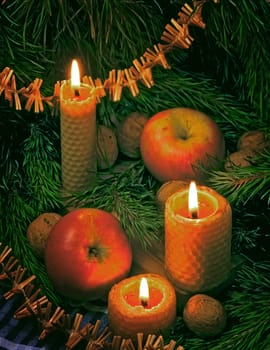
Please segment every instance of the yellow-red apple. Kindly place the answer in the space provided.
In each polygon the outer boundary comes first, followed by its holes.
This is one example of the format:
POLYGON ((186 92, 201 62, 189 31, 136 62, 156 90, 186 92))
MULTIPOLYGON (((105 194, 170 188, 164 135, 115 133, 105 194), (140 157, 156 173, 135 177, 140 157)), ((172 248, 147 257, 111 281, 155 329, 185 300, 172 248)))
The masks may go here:
POLYGON ((129 240, 118 219, 106 211, 94 208, 81 208, 73 211, 62 217, 53 228, 48 238, 45 250, 45 262, 48 275, 56 289, 63 295, 67 296, 73 299, 90 300, 101 298, 107 294, 111 286, 125 277, 129 274, 132 261, 132 250, 129 240))
POLYGON ((205 114, 199 111, 188 108, 172 108, 157 113, 148 120, 143 129, 141 136, 140 145, 142 158, 146 167, 153 176, 161 182, 180 179, 185 180, 203 180, 202 168, 211 169, 217 166, 219 160, 223 160, 225 153, 225 144, 223 134, 215 121, 205 114))

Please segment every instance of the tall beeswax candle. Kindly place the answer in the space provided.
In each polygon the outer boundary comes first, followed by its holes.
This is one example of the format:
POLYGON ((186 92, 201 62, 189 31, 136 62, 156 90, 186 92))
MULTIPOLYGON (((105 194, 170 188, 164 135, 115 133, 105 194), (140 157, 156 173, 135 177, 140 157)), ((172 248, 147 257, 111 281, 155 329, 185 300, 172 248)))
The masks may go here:
POLYGON ((85 190, 95 180, 97 167, 96 162, 96 101, 94 89, 87 85, 80 83, 79 72, 75 72, 78 68, 75 63, 75 71, 72 72, 77 79, 74 84, 73 81, 66 81, 62 84, 60 92, 61 126, 61 147, 62 169, 62 178, 63 190, 69 193, 72 193, 85 190))
POLYGON ((220 284, 228 277, 231 267, 231 241, 232 219, 231 207, 226 199, 212 189, 205 186, 198 186, 197 196, 198 198, 198 207, 197 211, 192 207, 188 208, 189 189, 181 191, 175 193, 168 198, 165 205, 165 268, 169 279, 179 288, 185 291, 196 293, 206 291, 220 284))

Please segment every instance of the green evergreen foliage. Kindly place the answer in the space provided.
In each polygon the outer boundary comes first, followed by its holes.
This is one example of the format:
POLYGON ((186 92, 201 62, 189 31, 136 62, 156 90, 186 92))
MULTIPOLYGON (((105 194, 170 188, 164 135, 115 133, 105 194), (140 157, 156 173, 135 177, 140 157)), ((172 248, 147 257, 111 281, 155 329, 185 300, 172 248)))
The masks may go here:
POLYGON ((46 130, 46 118, 40 123, 36 122, 29 125, 29 135, 23 143, 23 159, 22 166, 24 171, 25 191, 26 201, 36 209, 40 213, 45 212, 49 209, 59 210, 62 205, 62 201, 60 195, 59 190, 61 182, 60 155, 60 149, 59 142, 54 142, 59 140, 59 133, 56 134, 55 130, 46 130))
POLYGON ((119 172, 106 172, 100 178, 96 186, 88 191, 70 197, 67 201, 67 206, 97 207, 113 213, 120 219, 123 227, 130 238, 135 238, 139 240, 144 248, 149 248, 154 240, 160 240, 163 236, 162 232, 163 228, 163 218, 156 206, 155 191, 150 187, 154 187, 155 182, 145 173, 144 167, 141 160, 126 166, 122 166, 123 170, 119 172))
POLYGON ((268 349, 270 340, 269 337, 270 326, 269 322, 269 299, 270 287, 269 270, 270 266, 268 262, 256 264, 246 260, 237 273, 232 287, 224 297, 224 304, 228 317, 228 324, 222 335, 212 339, 200 339, 189 332, 181 318, 178 319, 178 324, 172 332, 179 338, 179 343, 186 349, 198 350, 201 349, 213 350, 232 349, 243 350, 252 349, 261 350, 268 349))
POLYGON ((14 255, 16 257, 23 267, 27 269, 27 275, 36 275, 36 283, 41 289, 43 294, 47 296, 55 305, 63 304, 63 300, 54 289, 47 274, 44 262, 37 258, 28 242, 26 235, 26 230, 30 222, 35 219, 37 215, 36 208, 29 205, 23 196, 22 196, 14 190, 5 200, 1 195, 1 200, 2 214, 5 220, 2 220, 3 230, 1 237, 1 242, 7 245, 13 249, 14 255))
POLYGON ((99 77, 103 79, 107 77, 109 70, 130 67, 133 59, 142 55, 148 45, 158 40, 161 34, 164 20, 161 15, 161 10, 156 2, 144 2, 117 0, 90 0, 84 1, 78 0, 70 2, 64 1, 24 1, 17 0, 7 2, 0 7, 0 17, 3 22, 3 30, 0 35, 3 49, 0 59, 0 66, 8 66, 15 71, 21 81, 33 80, 36 76, 41 77, 46 77, 45 85, 56 82, 57 80, 66 79, 69 74, 67 70, 74 55, 81 61, 86 73, 94 78, 99 77), (151 14, 146 18, 146 13, 151 14))
POLYGON ((221 0, 218 4, 209 3, 204 9, 203 15, 207 25, 206 29, 203 33, 196 31, 194 34, 197 41, 191 51, 191 62, 202 71, 215 78, 225 91, 234 94, 237 98, 250 104, 254 109, 258 119, 269 123, 270 64, 269 49, 270 45, 269 24, 270 7, 268 2, 264 0, 240 0, 236 2, 232 0, 224 1, 221 0))
POLYGON ((247 167, 234 166, 231 172, 219 171, 214 171, 210 174, 210 178, 208 180, 209 184, 219 192, 223 194, 233 204, 239 205, 257 198, 260 200, 265 200, 269 206, 270 200, 270 154, 268 150, 266 150, 254 158, 254 163, 247 167))
MULTIPOLYGON (((119 103, 114 103, 105 97, 97 107, 98 122, 112 126, 132 111, 145 112, 149 117, 162 109, 184 106, 201 110, 216 120, 223 132, 228 152, 234 151, 238 137, 245 131, 264 128, 269 135, 270 61, 270 41, 269 32, 270 4, 264 0, 220 0, 219 4, 210 0, 203 8, 203 18, 207 26, 205 30, 192 27, 192 35, 195 40, 189 51, 178 49, 166 57, 173 69, 165 70, 160 67, 153 68, 154 87, 148 89, 139 82, 140 95, 134 99, 126 89, 119 103)), ((39 1, 11 0, 0 3, 0 73, 6 65, 15 71, 18 88, 25 86, 36 77, 43 79, 42 94, 52 94, 55 81, 67 78, 67 70, 74 53, 81 61, 87 75, 104 79, 111 69, 131 67, 133 59, 140 57, 146 49, 159 41, 165 25, 172 17, 176 18, 183 1, 123 1, 113 0, 39 1)), ((266 350, 269 346, 269 298, 270 294, 269 265, 269 249, 270 155, 266 149, 249 168, 234 168, 231 172, 215 171, 208 174, 209 185, 228 198, 233 208, 233 250, 235 254, 245 254, 245 262, 238 270, 232 285, 219 296, 226 308, 229 318, 225 332, 219 337, 209 340, 202 340, 188 332, 180 316, 168 339, 172 338, 189 350, 208 349, 266 350)), ((23 111, 16 111, 8 106, 1 94, 0 99, 0 241, 10 246, 22 265, 37 276, 37 282, 44 292, 55 305, 69 303, 55 292, 47 276, 43 262, 34 255, 26 238, 26 230, 30 222, 42 212, 50 211, 67 212, 60 198, 61 177, 60 154, 59 116, 52 117, 48 108, 41 114, 23 111)), ((126 159, 120 155, 117 165, 98 174, 98 181, 95 187, 69 198, 71 204, 81 203, 85 206, 96 206, 116 213, 130 237, 137 236, 147 248, 151 239, 162 239, 163 219, 155 204, 155 193, 160 184, 147 172, 141 160, 126 159)))

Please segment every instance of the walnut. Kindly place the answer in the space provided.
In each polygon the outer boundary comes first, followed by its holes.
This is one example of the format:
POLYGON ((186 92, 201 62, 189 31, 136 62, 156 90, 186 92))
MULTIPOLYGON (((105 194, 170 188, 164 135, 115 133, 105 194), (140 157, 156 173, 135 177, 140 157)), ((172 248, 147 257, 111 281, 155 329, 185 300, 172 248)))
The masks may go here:
POLYGON ((200 337, 204 338, 211 337, 215 336, 221 333, 225 327, 227 319, 226 311, 220 302, 212 297, 204 294, 196 294, 189 299, 186 304, 183 311, 183 318, 186 325, 190 330, 200 337))
POLYGON ((255 152, 251 149, 245 148, 232 153, 229 155, 224 165, 226 171, 232 171, 235 166, 238 167, 247 167, 251 165, 251 162, 254 157, 255 159, 255 152))
POLYGON ((188 183, 187 181, 179 180, 170 180, 172 181, 165 182, 159 189, 156 194, 156 198, 158 207, 162 210, 166 209, 165 208, 165 204, 168 197, 179 190, 184 189, 182 188, 188 187, 188 183))
POLYGON ((116 161, 119 153, 116 136, 113 130, 103 125, 99 125, 98 127, 97 140, 97 165, 99 169, 105 169, 111 167, 116 161))
POLYGON ((258 130, 253 130, 255 131, 249 131, 244 133, 239 139, 237 144, 237 148, 238 150, 245 149, 250 149, 254 151, 255 152, 260 152, 264 150, 266 148, 270 146, 270 140, 267 139, 267 135, 262 131, 258 130))
POLYGON ((60 219, 61 215, 54 213, 43 213, 36 218, 32 223, 30 223, 27 229, 27 238, 32 248, 36 255, 44 259, 44 255, 46 243, 49 235, 51 231, 54 226, 60 219))
POLYGON ((122 153, 127 156, 131 158, 140 158, 140 139, 142 130, 148 119, 147 116, 138 112, 134 112, 129 115, 118 125, 117 130, 117 138, 119 147, 122 153))

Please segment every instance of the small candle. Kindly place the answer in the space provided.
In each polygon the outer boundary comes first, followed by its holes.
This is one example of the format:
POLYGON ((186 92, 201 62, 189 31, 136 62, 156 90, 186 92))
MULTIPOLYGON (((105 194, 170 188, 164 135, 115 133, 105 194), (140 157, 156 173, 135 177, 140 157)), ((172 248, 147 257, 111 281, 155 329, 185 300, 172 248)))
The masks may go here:
POLYGON ((73 60, 72 65, 71 80, 64 82, 61 87, 60 94, 61 126, 61 147, 62 169, 62 181, 64 191, 71 193, 85 190, 91 183, 95 181, 97 165, 96 164, 96 101, 94 89, 87 85, 80 83, 80 75, 77 61, 73 60))
POLYGON ((136 338, 137 333, 152 334, 160 334, 171 326, 176 317, 176 296, 175 291, 172 285, 165 277, 155 274, 140 274, 123 280, 113 286, 109 293, 108 300, 108 314, 109 326, 115 335, 119 335, 124 338, 136 338))
POLYGON ((172 281, 175 286, 185 291, 192 292, 201 292, 209 290, 223 282, 228 277, 231 267, 231 243, 232 215, 231 208, 227 200, 211 188, 204 186, 199 186, 196 190, 195 196, 197 196, 197 207, 192 204, 188 208, 188 202, 192 202, 191 197, 188 201, 189 193, 194 190, 194 182, 190 189, 183 190, 175 193, 168 198, 165 205, 165 267, 168 278, 172 281))

